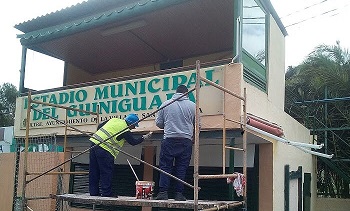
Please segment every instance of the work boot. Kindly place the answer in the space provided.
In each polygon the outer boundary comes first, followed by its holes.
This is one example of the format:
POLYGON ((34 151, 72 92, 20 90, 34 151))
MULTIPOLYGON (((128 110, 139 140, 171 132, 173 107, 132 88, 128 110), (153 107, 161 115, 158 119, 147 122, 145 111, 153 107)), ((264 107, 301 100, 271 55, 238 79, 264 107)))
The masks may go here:
POLYGON ((175 201, 186 201, 186 200, 185 196, 181 193, 180 192, 176 192, 175 195, 175 201))
POLYGON ((168 200, 168 192, 166 191, 162 191, 161 193, 160 191, 155 199, 158 200, 168 200))

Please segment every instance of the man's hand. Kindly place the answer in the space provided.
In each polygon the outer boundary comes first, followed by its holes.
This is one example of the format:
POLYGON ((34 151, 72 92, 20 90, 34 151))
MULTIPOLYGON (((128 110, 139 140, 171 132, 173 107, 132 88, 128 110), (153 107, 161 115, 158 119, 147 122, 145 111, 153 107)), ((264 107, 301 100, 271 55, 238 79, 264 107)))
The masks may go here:
POLYGON ((153 132, 151 130, 150 132, 142 136, 144 140, 147 140, 151 138, 153 132))

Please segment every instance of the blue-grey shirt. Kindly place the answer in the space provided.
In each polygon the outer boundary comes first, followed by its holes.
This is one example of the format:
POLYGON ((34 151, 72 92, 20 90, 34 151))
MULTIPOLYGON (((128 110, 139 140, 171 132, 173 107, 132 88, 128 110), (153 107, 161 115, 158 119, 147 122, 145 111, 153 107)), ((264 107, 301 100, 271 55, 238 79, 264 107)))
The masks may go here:
POLYGON ((188 97, 184 96, 178 100, 169 105, 173 100, 180 97, 183 93, 175 93, 171 99, 163 102, 160 108, 165 107, 163 106, 168 105, 164 108, 158 111, 156 117, 155 122, 157 127, 164 129, 164 138, 186 138, 192 140, 193 136, 195 119, 195 114, 196 106, 194 102, 190 101, 188 97))

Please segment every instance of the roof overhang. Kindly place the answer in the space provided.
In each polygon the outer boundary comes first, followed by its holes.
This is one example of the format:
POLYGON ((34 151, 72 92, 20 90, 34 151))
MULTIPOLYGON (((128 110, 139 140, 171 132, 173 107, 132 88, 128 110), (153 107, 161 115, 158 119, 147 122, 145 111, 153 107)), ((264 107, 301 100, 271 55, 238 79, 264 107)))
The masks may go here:
MULTIPOLYGON (((93 74, 97 74, 114 71, 161 63, 220 52, 232 52, 234 39, 233 26, 235 22, 233 14, 234 0, 114 0, 112 1, 90 0, 70 7, 14 26, 25 34, 18 35, 22 45, 32 50, 57 58, 93 74)), ((260 0, 264 8, 271 13, 281 29, 282 33, 286 35, 285 29, 279 19, 269 0, 260 0)))
MULTIPOLYGON (((96 13, 96 11, 86 12, 83 18, 79 18, 54 25, 45 22, 46 16, 15 26, 27 33, 18 36, 21 40, 22 45, 28 48, 62 60, 93 74, 154 64, 225 51, 232 51, 233 45, 233 0, 222 0, 218 1, 208 0, 146 0, 142 1, 118 1, 117 7, 106 10, 96 13), (40 27, 40 20, 45 28, 40 27), (31 27, 29 32, 25 26, 31 27), (120 2, 125 2, 122 6, 120 2)), ((64 18, 65 14, 69 15, 68 11, 62 11, 60 15, 56 14, 55 20, 60 17, 64 18)), ((96 1, 88 2, 92 8, 92 3, 98 5, 96 1)), ((83 9, 84 4, 79 5, 83 9)))

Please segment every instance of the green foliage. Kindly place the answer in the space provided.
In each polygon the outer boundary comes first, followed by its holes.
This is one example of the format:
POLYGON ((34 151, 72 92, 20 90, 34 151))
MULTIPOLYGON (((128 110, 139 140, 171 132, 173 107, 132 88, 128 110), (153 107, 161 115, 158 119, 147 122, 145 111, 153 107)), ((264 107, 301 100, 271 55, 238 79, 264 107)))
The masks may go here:
POLYGON ((322 45, 317 46, 306 58, 301 64, 295 67, 288 67, 285 77, 286 78, 285 109, 290 115, 311 130, 311 134, 316 136, 318 144, 325 144, 325 147, 320 152, 328 154, 334 154, 334 159, 339 161, 328 164, 318 160, 318 175, 317 182, 318 194, 329 197, 349 197, 348 185, 350 181, 350 164, 344 160, 350 157, 350 71, 350 55, 348 50, 341 48, 339 42, 332 46, 322 45))
POLYGON ((16 103, 16 97, 18 96, 18 92, 16 87, 12 84, 8 83, 5 83, 0 86, 0 125, 1 127, 12 126, 14 125, 14 119, 16 103))
POLYGON ((265 50, 261 50, 257 52, 255 56, 255 57, 259 62, 264 63, 265 59, 266 59, 265 50))
MULTIPOLYGON (((350 55, 348 50, 341 48, 338 41, 337 44, 332 46, 322 45, 317 46, 314 51, 309 54, 302 64, 301 64, 296 67, 289 67, 286 74, 286 111, 294 117, 304 123, 302 119, 311 114, 314 115, 318 113, 305 109, 306 104, 297 104, 294 102, 315 101, 325 99, 342 98, 350 96, 350 55)), ((338 112, 337 116, 343 119, 342 124, 350 125, 349 107, 347 106, 349 103, 339 101, 331 105, 336 112, 338 112)))

